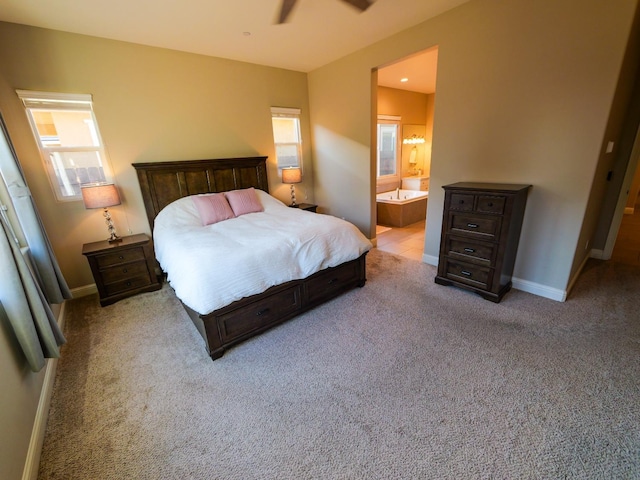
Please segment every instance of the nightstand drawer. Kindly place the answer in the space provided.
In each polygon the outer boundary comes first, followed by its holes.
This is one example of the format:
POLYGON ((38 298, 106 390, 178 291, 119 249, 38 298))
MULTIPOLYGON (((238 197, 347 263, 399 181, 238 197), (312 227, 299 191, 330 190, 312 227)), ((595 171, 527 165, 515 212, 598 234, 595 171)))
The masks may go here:
POLYGON ((483 243, 478 241, 459 238, 455 238, 447 237, 446 242, 446 247, 447 255, 454 258, 456 257, 461 260, 487 266, 490 266, 494 260, 496 249, 496 245, 489 243, 483 243))
POLYGON ((101 271, 101 275, 104 283, 108 284, 138 276, 149 274, 146 261, 142 260, 137 262, 120 265, 106 269, 101 271))
POLYGON ((453 261, 450 259, 446 260, 445 276, 450 279, 462 283, 478 288, 487 289, 491 282, 491 278, 492 270, 487 267, 483 267, 462 262, 453 261))
POLYGON ((118 251, 101 255, 95 256, 98 266, 101 268, 105 268, 114 265, 136 261, 145 260, 145 254, 143 248, 130 248, 128 249, 122 249, 118 251))
POLYGON ((500 217, 463 215, 453 213, 451 216, 451 231, 458 233, 469 234, 489 240, 493 240, 498 235, 501 219, 500 217))
POLYGON ((141 276, 126 279, 116 282, 109 284, 104 284, 104 289, 107 295, 108 296, 115 295, 119 293, 130 291, 138 288, 150 285, 152 284, 149 274, 141 276))

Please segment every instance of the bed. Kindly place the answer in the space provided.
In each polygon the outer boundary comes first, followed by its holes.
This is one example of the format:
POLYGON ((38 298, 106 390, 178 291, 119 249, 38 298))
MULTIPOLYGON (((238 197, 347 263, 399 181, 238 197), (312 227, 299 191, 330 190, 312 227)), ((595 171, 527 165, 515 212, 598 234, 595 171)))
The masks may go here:
POLYGON ((232 346, 323 303, 353 288, 364 286, 366 279, 366 255, 372 244, 352 225, 335 217, 289 208, 268 194, 266 156, 145 163, 134 163, 147 215, 153 235, 159 265, 204 340, 208 354, 214 361, 232 346), (204 227, 195 224, 197 215, 192 198, 214 193, 248 190, 254 189, 264 211, 259 213, 252 213, 204 227), (265 273, 251 290, 244 287, 251 282, 243 280, 244 267, 265 273), (289 217, 299 226, 304 238, 293 240, 289 217), (290 252, 295 258, 302 257, 301 266, 283 267, 290 252), (323 237, 326 244, 310 247, 317 237, 323 237), (204 244, 217 245, 218 250, 201 250, 204 244), (198 263, 198 275, 181 284, 195 270, 198 263), (259 264, 260 257, 269 259, 268 269, 264 263, 259 264), (231 240, 220 236, 233 231, 231 240), (192 270, 186 272, 182 266, 190 263, 192 270), (324 258, 322 249, 333 250, 324 258), (333 245, 331 239, 340 243, 340 249, 333 245), (239 257, 232 256, 233 245, 239 257), (219 270, 223 273, 222 278, 213 272, 219 270), (266 244, 270 245, 269 251, 262 251, 266 244), (315 228, 316 222, 327 222, 315 228), (314 231, 318 227, 327 234, 314 231))

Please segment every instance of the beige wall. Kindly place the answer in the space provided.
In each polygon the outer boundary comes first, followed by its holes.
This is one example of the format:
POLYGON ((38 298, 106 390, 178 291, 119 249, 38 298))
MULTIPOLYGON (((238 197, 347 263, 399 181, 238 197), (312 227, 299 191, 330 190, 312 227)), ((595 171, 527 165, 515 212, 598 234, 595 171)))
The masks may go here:
POLYGON ((425 252, 435 262, 439 249, 443 196, 442 185, 459 181, 482 181, 532 184, 514 276, 537 292, 553 298, 566 292, 574 258, 588 253, 578 239, 591 238, 595 225, 590 224, 588 233, 582 231, 585 215, 598 216, 599 205, 587 206, 603 142, 625 48, 637 0, 621 0, 614 2, 564 0, 532 2, 527 0, 473 0, 453 10, 308 74, 315 152, 316 201, 364 228, 370 227, 372 212, 370 177, 372 165, 370 151, 373 114, 369 88, 372 69, 433 46, 438 46, 438 85, 434 114, 432 161, 425 252), (329 182, 337 176, 345 181, 329 182))
POLYGON ((378 96, 377 113, 380 115, 396 115, 402 117, 402 124, 420 124, 425 125, 427 120, 427 115, 428 95, 421 93, 379 86, 377 90, 378 96))
MULTIPOLYGON (((307 74, 133 44, 4 23, 0 24, 0 106, 29 184, 64 274, 72 289, 93 283, 87 261, 81 254, 82 244, 107 238, 107 231, 100 212, 85 210, 81 202, 59 203, 55 200, 22 106, 14 89, 92 94, 98 122, 124 203, 110 209, 119 234, 150 232, 132 163, 236 156, 269 155, 270 190, 280 199, 288 201, 289 189, 280 183, 275 164, 270 112, 270 106, 298 107, 302 109, 302 137, 309 140, 307 74)), ((304 150, 304 183, 297 186, 298 198, 313 201, 310 142, 306 142, 304 150)))
POLYGON ((2 434, 0 438, 0 478, 7 479, 21 479, 38 404, 45 376, 45 369, 36 374, 32 373, 22 353, 13 333, 7 325, 3 325, 0 334, 0 381, 3 389, 0 395, 0 430, 2 434))

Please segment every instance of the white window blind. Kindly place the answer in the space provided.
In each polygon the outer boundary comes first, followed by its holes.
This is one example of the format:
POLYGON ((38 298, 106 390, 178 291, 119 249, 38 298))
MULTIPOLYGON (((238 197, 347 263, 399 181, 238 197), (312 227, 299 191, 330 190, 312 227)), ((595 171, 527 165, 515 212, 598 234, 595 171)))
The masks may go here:
POLYGON ((24 104, 47 173, 56 198, 61 201, 81 200, 80 186, 89 183, 112 182, 112 176, 94 112, 91 94, 72 94, 18 90, 17 94, 24 104))
POLYGON ((300 116, 301 110, 297 108, 276 107, 272 107, 271 111, 274 140, 278 168, 302 167, 302 141, 300 131, 300 116))

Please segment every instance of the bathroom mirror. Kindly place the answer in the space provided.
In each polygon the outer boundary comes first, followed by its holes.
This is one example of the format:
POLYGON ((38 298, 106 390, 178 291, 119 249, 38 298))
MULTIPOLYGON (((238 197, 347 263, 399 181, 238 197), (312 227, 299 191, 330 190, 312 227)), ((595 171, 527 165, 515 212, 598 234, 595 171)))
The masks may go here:
POLYGON ((403 176, 421 175, 425 170, 425 145, 426 125, 420 125, 404 124, 402 128, 402 166, 403 176))

